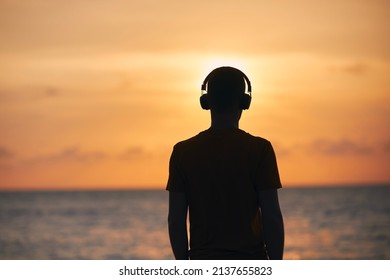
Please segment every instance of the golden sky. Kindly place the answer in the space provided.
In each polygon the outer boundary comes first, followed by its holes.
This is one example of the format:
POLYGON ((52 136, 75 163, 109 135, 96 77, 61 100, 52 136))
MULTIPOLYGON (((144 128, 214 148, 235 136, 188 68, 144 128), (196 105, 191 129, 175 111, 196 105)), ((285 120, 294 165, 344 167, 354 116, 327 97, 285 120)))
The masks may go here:
POLYGON ((172 147, 176 142, 188 138, 209 127, 209 113, 199 107, 200 85, 206 75, 215 67, 226 65, 238 67, 248 75, 253 85, 253 100, 250 110, 244 112, 240 126, 243 130, 268 139, 273 143, 277 155, 282 181, 286 185, 308 185, 390 183, 390 145, 390 2, 383 0, 330 0, 326 1, 298 0, 269 1, 249 0, 213 0, 209 1, 149 0, 136 1, 128 0, 28 0, 24 1, 0 0, 0 189, 32 188, 164 187, 168 174, 168 162, 172 147))

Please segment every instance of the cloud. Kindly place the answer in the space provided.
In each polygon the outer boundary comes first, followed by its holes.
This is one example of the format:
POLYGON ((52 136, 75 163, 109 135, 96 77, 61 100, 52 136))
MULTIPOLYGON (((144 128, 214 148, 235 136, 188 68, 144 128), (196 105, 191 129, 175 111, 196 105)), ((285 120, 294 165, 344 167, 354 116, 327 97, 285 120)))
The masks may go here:
POLYGON ((353 75, 362 75, 368 72, 369 68, 370 68, 368 64, 362 63, 356 62, 358 63, 349 63, 341 65, 334 65, 328 68, 332 72, 338 72, 345 73, 353 75))
POLYGON ((334 157, 340 156, 365 156, 382 153, 386 153, 390 152, 390 141, 388 142, 367 143, 367 142, 350 139, 332 139, 320 138, 322 139, 317 139, 304 143, 300 143, 296 142, 289 145, 278 143, 274 145, 275 152, 278 157, 293 157, 299 154, 312 155, 318 155, 334 157))
POLYGON ((390 140, 389 140, 383 144, 383 150, 385 153, 389 153, 390 151, 390 140))
POLYGON ((0 159, 8 159, 14 157, 14 153, 8 149, 4 147, 0 147, 0 159))
POLYGON ((347 139, 334 140, 322 139, 318 139, 309 144, 308 149, 309 152, 326 155, 331 156, 357 155, 367 155, 373 153, 375 149, 372 147, 363 143, 362 143, 347 139))
POLYGON ((18 103, 23 102, 40 101, 49 98, 54 98, 60 96, 61 91, 59 88, 51 86, 33 86, 29 87, 18 88, 8 89, 0 89, 0 99, 1 103, 16 102, 18 103))
POLYGON ((145 151, 144 148, 143 148, 139 146, 135 146, 129 148, 124 152, 118 156, 118 159, 123 160, 137 160, 137 159, 150 157, 150 154, 145 151))
POLYGON ((80 148, 75 146, 66 148, 59 152, 49 155, 41 156, 28 160, 28 163, 51 163, 72 162, 76 162, 87 163, 99 161, 108 158, 108 155, 103 152, 99 151, 84 151, 80 148))
POLYGON ((46 87, 48 88, 44 88, 42 92, 42 97, 55 97, 59 96, 60 90, 58 88, 52 87, 46 87))
POLYGON ((278 142, 275 142, 271 145, 273 145, 274 150, 277 157, 285 157, 290 155, 292 151, 292 149, 285 146, 278 142))
POLYGON ((9 149, 5 147, 0 146, 0 171, 5 171, 11 169, 14 165, 13 160, 14 162, 15 156, 16 156, 14 152, 9 149))

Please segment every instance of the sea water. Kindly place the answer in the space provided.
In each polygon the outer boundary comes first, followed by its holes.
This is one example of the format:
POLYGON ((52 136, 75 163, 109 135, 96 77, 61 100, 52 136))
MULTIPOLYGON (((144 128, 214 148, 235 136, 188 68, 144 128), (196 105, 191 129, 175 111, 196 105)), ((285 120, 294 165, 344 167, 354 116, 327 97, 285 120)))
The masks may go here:
MULTIPOLYGON (((96 191, 0 192, 0 259, 157 259, 173 259, 167 228, 167 214, 168 192, 161 190, 96 191)), ((285 259, 390 259, 390 186, 368 187, 297 188, 284 188, 279 191, 280 202, 284 218, 285 230, 285 259)))

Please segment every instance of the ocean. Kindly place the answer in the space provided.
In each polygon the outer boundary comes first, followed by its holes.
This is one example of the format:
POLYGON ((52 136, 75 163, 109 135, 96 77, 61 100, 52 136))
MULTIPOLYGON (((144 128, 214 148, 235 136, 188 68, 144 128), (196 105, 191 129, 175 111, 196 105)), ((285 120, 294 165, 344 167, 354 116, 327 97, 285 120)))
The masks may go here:
MULTIPOLYGON (((167 211, 168 193, 163 190, 139 190, 113 191, 68 191, 0 192, 0 259, 37 259, 41 260, 52 259, 147 259, 173 259, 168 237, 167 222, 167 211)), ((390 186, 361 187, 301 188, 285 188, 280 190, 279 194, 285 225, 285 259, 390 259, 390 186)))

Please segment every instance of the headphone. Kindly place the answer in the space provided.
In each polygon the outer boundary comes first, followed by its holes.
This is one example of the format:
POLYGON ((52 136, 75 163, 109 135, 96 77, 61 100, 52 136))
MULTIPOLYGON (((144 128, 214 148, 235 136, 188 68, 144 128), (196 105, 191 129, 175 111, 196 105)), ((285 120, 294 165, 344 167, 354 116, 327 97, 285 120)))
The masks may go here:
POLYGON ((250 106, 251 100, 251 96, 252 88, 251 83, 249 79, 241 70, 231 67, 221 67, 215 69, 207 75, 201 86, 201 93, 200 102, 202 109, 207 110, 211 109, 210 108, 210 104, 207 92, 207 87, 209 79, 215 74, 216 70, 223 68, 230 68, 235 70, 239 72, 242 76, 246 82, 247 86, 247 91, 242 95, 240 103, 240 108, 244 110, 247 110, 250 106))

